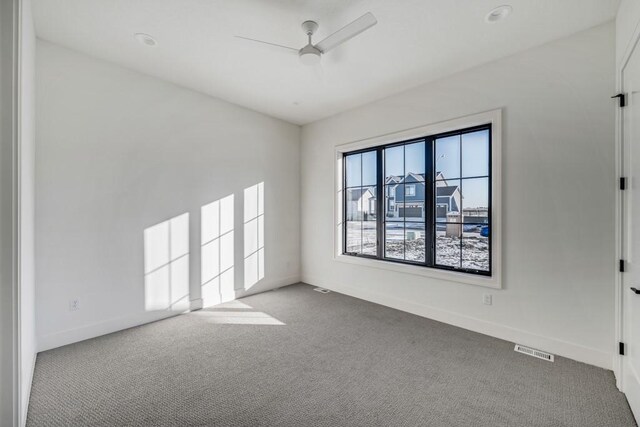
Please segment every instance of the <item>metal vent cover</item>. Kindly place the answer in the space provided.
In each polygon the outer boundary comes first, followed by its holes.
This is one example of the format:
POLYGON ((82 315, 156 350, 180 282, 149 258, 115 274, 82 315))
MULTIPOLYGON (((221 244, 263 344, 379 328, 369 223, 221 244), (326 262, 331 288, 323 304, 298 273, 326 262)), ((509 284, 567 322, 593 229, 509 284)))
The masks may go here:
POLYGON ((326 293, 330 293, 331 291, 327 289, 318 287, 317 287, 313 289, 315 291, 326 294, 326 293))
POLYGON ((516 344, 514 350, 517 352, 521 353, 541 359, 547 361, 554 362, 554 355, 549 353, 518 344, 516 344))

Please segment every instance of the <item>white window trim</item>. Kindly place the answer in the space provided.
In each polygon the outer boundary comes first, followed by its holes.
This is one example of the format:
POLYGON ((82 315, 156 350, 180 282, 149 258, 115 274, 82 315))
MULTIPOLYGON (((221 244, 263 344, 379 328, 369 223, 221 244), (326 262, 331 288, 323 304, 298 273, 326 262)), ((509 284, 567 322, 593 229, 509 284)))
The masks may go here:
POLYGON ((406 184, 405 189, 405 197, 408 196, 415 196, 415 184, 406 184), (411 193, 407 192, 408 189, 411 189, 411 193))
POLYGON ((501 160, 502 146, 502 108, 441 122, 336 145, 334 161, 334 260, 340 262, 444 280, 498 289, 502 289, 502 210, 501 206, 502 183, 501 174, 502 164, 501 160), (342 255, 343 239, 342 225, 343 221, 343 199, 342 195, 343 171, 342 163, 344 153, 391 143, 483 125, 491 123, 491 138, 492 148, 491 152, 492 168, 491 172, 492 186, 492 220, 490 225, 492 232, 492 273, 490 277, 426 267, 396 263, 382 260, 342 255))

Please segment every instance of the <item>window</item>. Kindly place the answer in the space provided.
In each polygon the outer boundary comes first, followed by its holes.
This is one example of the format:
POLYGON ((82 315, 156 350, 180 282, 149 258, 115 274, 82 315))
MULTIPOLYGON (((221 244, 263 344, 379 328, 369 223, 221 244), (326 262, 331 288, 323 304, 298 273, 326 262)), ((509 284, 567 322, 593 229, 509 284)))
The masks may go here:
POLYGON ((352 254, 375 255, 377 251, 377 211, 376 207, 377 189, 376 185, 377 173, 377 157, 375 152, 365 152, 345 156, 345 167, 346 171, 345 178, 345 232, 347 237, 345 251, 352 254))
POLYGON ((342 153, 343 181, 343 243, 342 254, 487 276, 492 276, 492 166, 492 123, 470 128, 342 153))

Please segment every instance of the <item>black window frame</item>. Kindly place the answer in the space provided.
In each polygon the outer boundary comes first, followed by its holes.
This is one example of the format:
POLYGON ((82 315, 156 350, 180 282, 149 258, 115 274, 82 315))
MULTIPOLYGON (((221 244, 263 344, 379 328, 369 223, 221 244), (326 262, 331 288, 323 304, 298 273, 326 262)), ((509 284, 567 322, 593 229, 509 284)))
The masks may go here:
MULTIPOLYGON (((390 143, 365 148, 342 153, 342 199, 343 203, 342 216, 342 255, 373 259, 393 263, 418 266, 433 269, 491 277, 493 272, 493 208, 492 204, 493 182, 493 164, 492 123, 486 124, 390 143), (489 178, 487 223, 489 227, 488 239, 488 249, 489 267, 488 271, 462 267, 462 241, 461 244, 461 262, 460 267, 456 267, 436 264, 435 259, 436 229, 437 225, 436 214, 437 200, 434 193, 436 173, 435 160, 436 140, 443 138, 481 131, 487 130, 489 150, 488 161, 488 175, 479 178, 489 178), (425 262, 390 258, 385 257, 385 228, 386 222, 385 199, 385 191, 384 150, 392 147, 408 145, 420 142, 425 142, 425 197, 423 209, 425 210, 425 262), (347 199, 348 189, 353 187, 347 187, 346 160, 348 156, 376 151, 376 255, 357 253, 347 251, 347 199)), ((479 177, 463 177, 450 178, 461 182, 465 179, 473 179, 479 177)), ((363 185, 361 176, 360 188, 374 187, 370 185, 363 185)), ((460 149, 460 161, 462 166, 462 149, 460 149)), ((462 218, 459 226, 464 227, 464 222, 462 218)), ((462 167, 459 174, 462 175, 462 167)))

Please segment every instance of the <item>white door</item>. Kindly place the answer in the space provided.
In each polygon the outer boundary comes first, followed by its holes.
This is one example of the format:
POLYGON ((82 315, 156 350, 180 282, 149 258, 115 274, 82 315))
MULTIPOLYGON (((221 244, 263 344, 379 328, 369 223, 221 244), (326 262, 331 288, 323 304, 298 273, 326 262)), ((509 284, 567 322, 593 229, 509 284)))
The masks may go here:
POLYGON ((625 345, 625 356, 622 356, 621 367, 621 384, 636 418, 640 420, 640 44, 635 49, 623 70, 622 79, 623 91, 626 95, 627 106, 622 109, 623 124, 622 129, 623 153, 623 165, 624 173, 627 178, 627 190, 623 192, 623 234, 624 256, 626 261, 625 272, 622 276, 622 333, 625 345))

